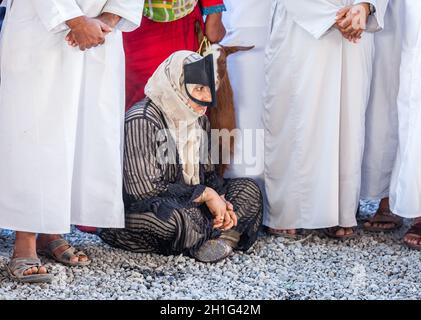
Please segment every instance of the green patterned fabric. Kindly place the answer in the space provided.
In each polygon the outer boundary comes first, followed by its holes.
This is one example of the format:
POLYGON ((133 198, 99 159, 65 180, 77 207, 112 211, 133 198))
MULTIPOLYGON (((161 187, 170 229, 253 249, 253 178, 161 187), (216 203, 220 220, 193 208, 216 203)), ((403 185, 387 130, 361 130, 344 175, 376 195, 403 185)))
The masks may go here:
POLYGON ((145 0, 144 12, 144 16, 154 21, 159 22, 169 22, 177 20, 182 18, 193 12, 194 9, 198 2, 198 0, 145 0))

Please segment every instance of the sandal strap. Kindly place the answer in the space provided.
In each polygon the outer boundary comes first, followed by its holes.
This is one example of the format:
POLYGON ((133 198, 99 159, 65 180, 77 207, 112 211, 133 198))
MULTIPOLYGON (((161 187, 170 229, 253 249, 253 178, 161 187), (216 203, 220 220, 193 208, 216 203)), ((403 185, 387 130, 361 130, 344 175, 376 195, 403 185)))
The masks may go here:
POLYGON ((407 232, 406 235, 414 235, 421 238, 421 223, 416 223, 418 224, 414 224, 407 232))
POLYGON ((70 246, 70 247, 59 254, 54 254, 56 255, 58 259, 63 259, 67 261, 68 261, 72 260, 70 259, 76 256, 75 253, 76 249, 74 247, 70 246))
POLYGON ((83 256, 88 257, 83 251, 79 251, 75 253, 75 256, 79 257, 83 256))
POLYGON ((46 245, 45 249, 40 249, 38 254, 43 254, 48 256, 58 262, 66 265, 75 266, 88 265, 90 262, 89 258, 87 261, 71 262, 72 258, 84 256, 84 257, 88 257, 83 251, 79 251, 74 247, 68 243, 65 239, 61 238, 60 239, 54 240, 50 242, 46 245), (58 250, 59 248, 63 248, 62 250, 58 250))
POLYGON ((388 211, 377 211, 375 215, 367 220, 370 223, 378 223, 382 224, 393 223, 396 225, 398 225, 402 223, 402 218, 392 214, 390 214, 384 213, 388 211))
POLYGON ((70 247, 59 254, 54 254, 58 259, 65 260, 69 262, 70 262, 72 258, 76 257, 80 258, 79 257, 83 256, 87 257, 87 255, 82 251, 77 251, 76 253, 76 249, 72 246, 70 246, 70 247))
POLYGON ((348 227, 334 226, 336 227, 331 227, 323 229, 324 232, 328 237, 338 239, 344 239, 354 237, 357 231, 356 227, 348 227), (347 235, 339 236, 337 235, 337 231, 341 230, 339 229, 351 229, 352 231, 352 233, 347 235))
POLYGON ((390 208, 383 208, 379 207, 376 212, 377 213, 383 214, 386 215, 394 215, 392 211, 391 212, 390 208))
POLYGON ((13 260, 12 258, 8 264, 9 268, 15 276, 20 277, 24 276, 23 273, 29 269, 33 267, 37 267, 38 268, 42 266, 42 262, 38 259, 32 258, 14 258, 13 260))
POLYGON ((65 246, 67 246, 71 247, 70 245, 65 239, 61 238, 61 239, 54 240, 48 243, 47 245, 47 249, 54 254, 58 248, 65 246))

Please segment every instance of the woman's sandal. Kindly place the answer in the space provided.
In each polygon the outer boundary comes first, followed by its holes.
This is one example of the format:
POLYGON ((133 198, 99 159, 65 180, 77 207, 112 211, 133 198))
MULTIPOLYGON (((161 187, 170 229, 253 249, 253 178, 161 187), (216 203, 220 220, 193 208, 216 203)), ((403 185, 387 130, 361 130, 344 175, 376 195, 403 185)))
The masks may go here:
POLYGON ((36 274, 24 275, 24 272, 34 267, 38 268, 42 267, 41 261, 39 259, 31 258, 12 258, 9 262, 6 268, 8 272, 9 277, 13 280, 25 283, 51 283, 54 277, 50 274, 36 274))
POLYGON ((225 240, 221 239, 212 239, 206 241, 202 246, 195 251, 192 255, 195 259, 201 262, 208 263, 216 263, 230 256, 233 252, 233 248, 225 240))
POLYGON ((364 222, 363 226, 364 230, 372 232, 392 232, 400 228, 403 224, 403 219, 395 215, 390 211, 386 209, 378 209, 374 216, 373 217, 366 220, 364 222), (388 224, 392 224, 395 226, 388 228, 375 227, 374 224, 379 224, 383 225, 388 224), (367 223, 371 224, 371 226, 366 226, 366 222, 367 223))
MULTIPOLYGON (((405 237, 409 235, 410 236, 414 236, 412 237, 418 238, 418 241, 421 242, 421 222, 414 224, 408 231, 405 236, 405 237)), ((406 241, 404 241, 405 245, 412 249, 419 250, 421 250, 421 244, 418 244, 418 245, 410 243, 406 241)))
POLYGON ((91 262, 90 260, 73 262, 70 260, 75 256, 79 258, 88 256, 82 251, 78 251, 65 240, 63 239, 58 239, 53 241, 49 242, 46 248, 36 250, 40 256, 41 255, 46 256, 58 262, 68 266, 88 266, 91 262), (57 253, 58 249, 62 247, 69 247, 61 253, 57 253))
POLYGON ((357 236, 355 228, 347 228, 336 226, 338 227, 327 228, 323 229, 324 234, 330 238, 341 240, 351 239, 356 237, 357 236), (353 231, 351 234, 337 235, 337 231, 341 229, 352 229, 353 231))

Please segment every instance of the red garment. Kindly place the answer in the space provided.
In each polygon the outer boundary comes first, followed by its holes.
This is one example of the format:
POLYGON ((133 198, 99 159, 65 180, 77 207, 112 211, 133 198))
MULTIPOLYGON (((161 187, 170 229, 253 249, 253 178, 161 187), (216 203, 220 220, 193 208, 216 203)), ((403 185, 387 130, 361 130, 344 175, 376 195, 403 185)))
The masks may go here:
POLYGON ((223 5, 224 3, 224 1, 222 0, 201 0, 199 1, 203 7, 210 7, 219 5, 223 5))
MULTIPOLYGON (((144 88, 148 80, 161 63, 173 53, 179 50, 188 50, 195 51, 199 48, 198 35, 196 31, 196 21, 204 29, 204 23, 200 8, 196 6, 195 10, 187 16, 176 21, 167 23, 155 22, 147 18, 143 18, 141 27, 130 33, 125 33, 123 37, 126 56, 126 110, 144 98, 144 88)), ((219 0, 206 0, 209 1, 221 1, 219 0)))
POLYGON ((76 228, 83 232, 88 233, 96 233, 97 229, 98 228, 92 227, 80 226, 76 226, 76 228))

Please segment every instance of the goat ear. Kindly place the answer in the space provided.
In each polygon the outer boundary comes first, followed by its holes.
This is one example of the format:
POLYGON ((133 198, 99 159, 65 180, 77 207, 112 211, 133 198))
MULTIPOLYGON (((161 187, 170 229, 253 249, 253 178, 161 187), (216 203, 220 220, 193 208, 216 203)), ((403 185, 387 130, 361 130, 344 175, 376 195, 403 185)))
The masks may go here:
POLYGON ((248 51, 254 48, 256 46, 222 46, 222 47, 226 54, 226 56, 228 56, 235 53, 239 51, 248 51))

